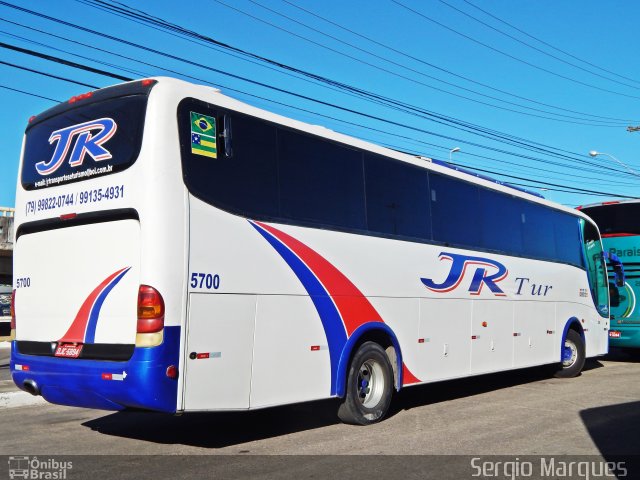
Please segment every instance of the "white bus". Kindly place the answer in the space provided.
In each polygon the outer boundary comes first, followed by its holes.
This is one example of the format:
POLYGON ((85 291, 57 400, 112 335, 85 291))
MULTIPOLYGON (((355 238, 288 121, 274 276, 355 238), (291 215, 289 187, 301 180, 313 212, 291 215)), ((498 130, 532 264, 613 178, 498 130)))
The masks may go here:
POLYGON ((406 386, 557 362, 560 376, 577 376, 586 358, 607 353, 608 291, 599 231, 586 216, 511 187, 246 105, 212 88, 166 78, 156 78, 117 85, 81 95, 32 118, 27 126, 17 189, 11 372, 16 385, 53 403, 107 409, 138 408, 166 412, 246 410, 333 397, 342 398, 338 414, 342 421, 365 425, 385 417, 393 392, 406 386))

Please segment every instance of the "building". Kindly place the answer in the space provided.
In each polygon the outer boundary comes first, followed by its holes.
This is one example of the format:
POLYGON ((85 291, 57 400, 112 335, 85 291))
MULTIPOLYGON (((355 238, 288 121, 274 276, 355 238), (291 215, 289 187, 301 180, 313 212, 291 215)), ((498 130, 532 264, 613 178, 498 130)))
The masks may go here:
POLYGON ((14 219, 14 209, 12 208, 0 207, 0 284, 12 284, 12 276, 13 272, 12 268, 13 260, 14 219))

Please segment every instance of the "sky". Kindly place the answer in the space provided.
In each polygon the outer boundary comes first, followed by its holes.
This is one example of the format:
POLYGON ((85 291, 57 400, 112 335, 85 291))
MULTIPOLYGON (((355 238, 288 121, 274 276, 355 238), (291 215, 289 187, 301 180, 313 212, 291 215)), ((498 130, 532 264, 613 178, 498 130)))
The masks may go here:
POLYGON ((640 132, 627 132, 627 126, 640 126, 640 64, 637 52, 637 21, 640 16, 640 2, 580 0, 494 1, 470 0, 245 0, 155 1, 69 0, 0 0, 0 206, 14 207, 18 167, 24 129, 30 117, 81 93, 121 82, 115 77, 140 78, 163 75, 218 87, 226 94, 267 110, 416 155, 448 161, 537 192, 551 200, 573 206, 640 195, 640 132), (589 157, 591 149, 609 154, 589 157), (105 72, 90 72, 73 64, 105 72))

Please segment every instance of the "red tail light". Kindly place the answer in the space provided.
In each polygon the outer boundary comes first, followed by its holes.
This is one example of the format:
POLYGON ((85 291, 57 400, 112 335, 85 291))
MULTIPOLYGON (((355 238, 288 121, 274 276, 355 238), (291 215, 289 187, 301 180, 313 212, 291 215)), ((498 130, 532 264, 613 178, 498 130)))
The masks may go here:
POLYGON ((94 92, 88 92, 75 96, 71 97, 68 101, 68 103, 74 103, 78 101, 86 99, 92 97, 93 93, 94 92))
POLYGON ((164 326, 164 314, 165 310, 163 298, 159 292, 153 287, 145 285, 139 286, 138 301, 138 310, 137 333, 152 333, 161 331, 164 326))
POLYGON ((15 296, 16 292, 15 288, 12 292, 11 298, 10 309, 11 320, 10 325, 11 330, 15 330, 16 328, 15 304, 15 296))

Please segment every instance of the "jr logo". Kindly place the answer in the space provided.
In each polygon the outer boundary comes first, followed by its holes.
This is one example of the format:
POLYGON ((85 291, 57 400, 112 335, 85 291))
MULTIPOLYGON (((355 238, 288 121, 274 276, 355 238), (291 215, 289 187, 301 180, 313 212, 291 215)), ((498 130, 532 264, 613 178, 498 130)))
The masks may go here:
POLYGON ((112 118, 101 118, 96 120, 70 126, 53 132, 48 140, 50 144, 57 142, 52 158, 47 162, 38 162, 35 166, 39 174, 45 176, 52 174, 63 164, 75 139, 75 143, 68 163, 73 167, 82 166, 86 152, 96 161, 106 160, 112 158, 111 153, 101 145, 106 142, 114 135, 117 129, 117 123, 112 118))
POLYGON ((442 283, 435 283, 432 279, 424 278, 420 279, 429 290, 440 293, 450 292, 456 289, 464 279, 468 266, 474 266, 475 270, 468 289, 471 295, 480 295, 484 284, 495 296, 507 296, 497 284, 508 276, 508 271, 506 267, 500 263, 486 258, 469 256, 443 252, 439 256, 440 261, 447 260, 452 262, 448 275, 442 283))

